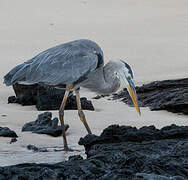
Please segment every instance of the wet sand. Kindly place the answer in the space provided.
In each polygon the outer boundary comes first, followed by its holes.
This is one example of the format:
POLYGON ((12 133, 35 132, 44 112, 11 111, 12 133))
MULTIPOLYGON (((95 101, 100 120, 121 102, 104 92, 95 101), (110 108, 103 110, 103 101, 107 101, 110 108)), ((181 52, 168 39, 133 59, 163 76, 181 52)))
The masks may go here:
MULTIPOLYGON (((22 133, 21 128, 27 122, 34 121, 39 113, 34 106, 29 106, 25 107, 15 104, 7 104, 7 97, 13 95, 13 91, 11 87, 6 87, 3 83, 3 77, 12 67, 29 59, 41 51, 58 44, 76 39, 87 38, 96 41, 103 49, 106 63, 110 59, 118 58, 122 59, 131 65, 135 75, 135 83, 138 85, 156 80, 179 78, 187 77, 188 57, 187 45, 188 43, 187 34, 188 28, 187 13, 188 2, 184 0, 180 2, 173 0, 159 1, 117 0, 119 1, 105 0, 101 1, 97 0, 93 1, 63 1, 35 0, 27 2, 22 0, 16 2, 8 0, 2 0, 0 3, 0 57, 1 61, 0 72, 0 126, 6 126, 15 131, 18 135, 18 141, 9 145, 10 138, 6 138, 0 137, 0 166, 29 162, 47 162, 51 163, 66 160, 69 155, 78 154, 84 155, 84 149, 77 144, 79 138, 85 136, 86 132, 75 111, 70 110, 65 112, 65 120, 70 126, 67 135, 69 146, 81 151, 68 153, 62 152, 53 152, 54 147, 62 147, 62 137, 55 138, 45 135, 34 134, 27 132, 22 133), (27 144, 33 144, 40 147, 48 147, 51 152, 41 153, 34 153, 26 149, 27 144)), ((146 125, 154 125, 159 128, 165 125, 175 124, 180 125, 188 125, 188 116, 175 114, 164 111, 153 112, 146 108, 141 108, 142 114, 141 118, 137 115, 136 110, 118 101, 110 101, 106 98, 98 100, 92 100, 96 112, 84 111, 91 129, 94 134, 100 134, 105 127, 112 124, 129 125, 139 127, 146 125)), ((84 89, 83 89, 80 94, 90 99, 96 95, 84 89)), ((53 110, 53 117, 57 117, 58 112, 53 110)))

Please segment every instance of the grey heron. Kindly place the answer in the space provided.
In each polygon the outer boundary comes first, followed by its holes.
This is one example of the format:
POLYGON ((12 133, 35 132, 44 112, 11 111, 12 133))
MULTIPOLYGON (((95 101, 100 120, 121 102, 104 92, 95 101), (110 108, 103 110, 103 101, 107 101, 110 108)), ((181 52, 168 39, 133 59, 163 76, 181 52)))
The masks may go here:
POLYGON ((59 117, 62 128, 62 132, 64 145, 64 150, 69 150, 67 143, 64 125, 64 110, 67 99, 70 91, 75 91, 77 104, 78 114, 88 133, 91 134, 91 131, 89 127, 84 114, 82 110, 79 93, 80 87, 88 88, 92 91, 96 92, 103 95, 111 94, 122 88, 127 88, 134 105, 140 116, 140 109, 137 102, 137 97, 134 84, 133 73, 130 66, 122 60, 112 60, 104 65, 103 53, 100 47, 94 42, 90 40, 85 39, 81 39, 58 45, 46 50, 40 53, 31 59, 23 63, 16 66, 9 72, 4 76, 4 83, 8 86, 15 84, 13 83, 26 84, 36 84, 36 83, 48 85, 56 87, 62 87, 62 85, 66 85, 66 91, 59 110, 59 117))

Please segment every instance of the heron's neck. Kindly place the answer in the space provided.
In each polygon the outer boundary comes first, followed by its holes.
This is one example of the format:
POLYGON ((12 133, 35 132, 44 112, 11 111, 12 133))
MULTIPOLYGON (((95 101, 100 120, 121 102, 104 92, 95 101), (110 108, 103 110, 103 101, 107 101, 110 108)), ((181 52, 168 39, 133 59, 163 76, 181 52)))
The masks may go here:
POLYGON ((115 69, 112 70, 107 63, 105 66, 100 68, 89 77, 89 81, 83 86, 99 94, 106 95, 111 94, 115 92, 119 89, 120 85, 120 83, 119 79, 115 76, 115 69))
POLYGON ((120 81, 115 74, 116 69, 114 68, 112 69, 109 65, 109 63, 107 63, 103 68, 103 80, 104 82, 102 86, 100 86, 101 94, 111 94, 115 92, 119 89, 120 85, 120 81))

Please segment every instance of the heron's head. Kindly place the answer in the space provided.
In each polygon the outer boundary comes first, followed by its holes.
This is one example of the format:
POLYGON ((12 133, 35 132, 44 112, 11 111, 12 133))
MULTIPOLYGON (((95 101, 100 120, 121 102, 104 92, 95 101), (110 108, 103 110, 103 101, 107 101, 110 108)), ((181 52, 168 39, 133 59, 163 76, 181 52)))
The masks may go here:
POLYGON ((134 105, 136 109, 140 116, 141 114, 140 109, 138 105, 137 95, 136 93, 135 86, 134 82, 133 73, 130 66, 128 64, 121 60, 117 60, 119 61, 118 63, 118 67, 117 71, 115 71, 116 76, 117 76, 120 81, 120 88, 127 88, 128 91, 134 105))

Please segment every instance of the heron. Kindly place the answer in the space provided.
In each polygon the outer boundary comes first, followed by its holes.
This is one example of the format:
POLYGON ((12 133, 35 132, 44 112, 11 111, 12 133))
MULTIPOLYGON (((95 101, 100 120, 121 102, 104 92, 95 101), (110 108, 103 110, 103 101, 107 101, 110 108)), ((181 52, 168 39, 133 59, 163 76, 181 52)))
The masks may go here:
POLYGON ((46 85, 53 86, 57 88, 65 87, 65 93, 61 104, 59 110, 59 117, 62 130, 64 149, 66 151, 70 150, 68 146, 65 132, 64 117, 64 111, 65 107, 70 91, 74 91, 76 96, 77 105, 78 113, 80 119, 87 130, 88 134, 92 134, 91 130, 87 122, 81 105, 79 92, 81 87, 86 88, 92 91, 102 95, 108 95, 113 93, 126 87, 138 114, 141 115, 140 110, 138 104, 134 81, 133 72, 131 68, 127 63, 122 60, 118 59, 109 61, 104 66, 104 61, 103 52, 99 45, 93 41, 86 39, 80 39, 58 45, 44 51, 40 53, 34 57, 23 63, 16 66, 11 70, 4 76, 4 83, 8 86, 15 84, 15 83, 28 85, 35 84, 41 84, 46 85))

